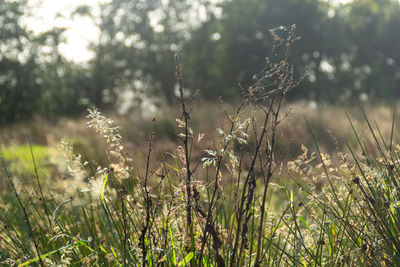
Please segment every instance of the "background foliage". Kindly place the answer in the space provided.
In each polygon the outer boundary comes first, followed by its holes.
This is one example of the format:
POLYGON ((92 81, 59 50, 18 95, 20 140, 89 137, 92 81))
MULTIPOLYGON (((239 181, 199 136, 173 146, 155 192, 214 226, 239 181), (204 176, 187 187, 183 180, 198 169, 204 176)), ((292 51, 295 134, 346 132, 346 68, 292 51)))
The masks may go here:
MULTIPOLYGON (((0 1, 0 123, 8 123, 29 118, 36 113, 52 118, 62 115, 78 115, 89 106, 94 105, 104 110, 119 107, 126 92, 134 92, 135 104, 140 108, 146 98, 150 98, 171 103, 176 102, 176 87, 173 55, 177 50, 181 54, 186 86, 193 92, 197 92, 201 98, 214 100, 218 95, 227 100, 237 100, 240 96, 240 86, 232 86, 236 81, 245 87, 251 83, 254 74, 261 73, 267 51, 271 51, 272 43, 267 30, 284 25, 297 24, 297 34, 302 37, 293 52, 293 63, 299 72, 310 71, 309 80, 291 95, 291 99, 310 99, 320 102, 342 103, 361 96, 365 98, 391 100, 400 96, 399 86, 400 72, 399 66, 400 24, 400 3, 393 0, 356 0, 344 5, 334 5, 329 2, 320 0, 246 0, 222 1, 217 4, 207 1, 115 0, 102 6, 98 24, 101 34, 98 42, 90 45, 95 57, 85 65, 77 65, 65 59, 58 48, 64 41, 64 29, 55 28, 48 32, 36 35, 26 29, 21 20, 28 12, 26 1, 0 1)), ((82 6, 76 10, 75 15, 93 17, 89 7, 82 6)))

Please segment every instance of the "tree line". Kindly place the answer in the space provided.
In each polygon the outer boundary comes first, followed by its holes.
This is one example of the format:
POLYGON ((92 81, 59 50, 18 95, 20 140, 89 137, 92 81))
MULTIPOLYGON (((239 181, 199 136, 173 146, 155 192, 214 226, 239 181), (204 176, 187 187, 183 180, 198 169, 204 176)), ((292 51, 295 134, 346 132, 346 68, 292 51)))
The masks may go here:
MULTIPOLYGON (((309 79, 288 96, 293 99, 304 99, 340 103, 362 97, 392 100, 400 96, 400 33, 400 5, 398 0, 353 0, 347 4, 337 5, 321 0, 238 0, 214 2, 207 0, 178 0, 174 1, 156 0, 114 0, 101 6, 101 15, 97 18, 100 31, 99 41, 89 46, 95 56, 85 65, 77 65, 67 60, 59 51, 65 29, 56 28, 41 34, 33 34, 20 21, 27 13, 27 2, 22 1, 0 1, 0 124, 9 123, 30 118, 34 114, 55 118, 64 115, 78 115, 88 107, 93 105, 103 109, 119 108, 122 93, 132 91, 139 105, 143 98, 159 97, 160 101, 175 102, 176 84, 173 54, 178 52, 181 58, 186 87, 201 98, 213 100, 219 96, 232 101, 240 97, 241 90, 250 84, 254 75, 260 74, 266 58, 274 53, 269 28, 279 32, 279 26, 297 24, 296 32, 301 38, 292 52, 292 59, 296 73, 309 72, 309 79)), ((93 17, 91 9, 87 6, 81 6, 75 10, 75 15, 93 17)))

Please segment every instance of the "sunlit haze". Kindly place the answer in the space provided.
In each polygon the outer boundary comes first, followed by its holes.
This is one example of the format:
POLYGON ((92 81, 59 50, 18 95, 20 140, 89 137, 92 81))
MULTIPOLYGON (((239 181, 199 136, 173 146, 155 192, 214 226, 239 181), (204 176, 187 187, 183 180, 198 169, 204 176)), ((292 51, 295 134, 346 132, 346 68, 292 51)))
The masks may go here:
MULTIPOLYGON (((97 40, 99 35, 99 31, 95 24, 95 22, 90 18, 72 14, 77 7, 84 5, 91 7, 92 12, 95 17, 99 15, 99 4, 109 2, 109 0, 33 0, 29 0, 29 4, 31 12, 31 17, 24 19, 29 29, 36 33, 41 33, 56 27, 66 28, 67 29, 64 35, 66 39, 64 43, 59 46, 60 52, 68 59, 78 63, 84 63, 91 59, 93 55, 88 48, 88 44, 97 40)), ((327 0, 335 4, 345 3, 352 0, 327 0)), ((211 1, 215 2, 219 1, 211 1)))
POLYGON ((78 63, 86 62, 93 56, 89 51, 87 47, 89 43, 93 41, 95 42, 99 35, 99 32, 94 21, 90 18, 72 14, 77 7, 84 5, 91 7, 94 15, 95 16, 99 14, 99 4, 107 1, 105 0, 70 0, 66 1, 42 0, 29 0, 29 5, 31 8, 31 16, 25 20, 29 29, 36 33, 41 33, 56 27, 65 28, 67 29, 64 35, 66 42, 60 45, 59 49, 67 58, 78 63))

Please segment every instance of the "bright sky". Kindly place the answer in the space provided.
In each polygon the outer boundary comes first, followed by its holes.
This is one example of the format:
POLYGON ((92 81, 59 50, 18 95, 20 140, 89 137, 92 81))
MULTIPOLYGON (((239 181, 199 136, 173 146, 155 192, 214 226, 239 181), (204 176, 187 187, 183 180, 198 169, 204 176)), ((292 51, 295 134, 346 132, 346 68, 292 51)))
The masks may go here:
POLYGON ((87 49, 89 42, 94 41, 98 38, 99 32, 91 18, 78 16, 74 16, 72 21, 71 13, 78 7, 82 5, 86 5, 92 8, 94 15, 99 15, 99 3, 107 2, 107 0, 29 0, 30 11, 33 17, 25 20, 28 28, 36 33, 40 33, 53 28, 54 27, 61 27, 68 28, 64 35, 67 40, 66 44, 60 45, 59 49, 63 55, 64 55, 69 59, 79 63, 87 62, 93 55, 87 49))
MULTIPOLYGON (((30 10, 33 17, 25 20, 27 27, 36 33, 44 32, 54 27, 63 27, 67 28, 65 35, 67 42, 59 47, 61 53, 69 59, 77 63, 83 63, 88 61, 93 55, 89 51, 87 47, 91 40, 95 42, 99 35, 99 32, 91 18, 77 16, 76 15, 72 21, 71 13, 78 7, 82 5, 90 6, 95 16, 99 14, 99 3, 111 2, 110 0, 29 0, 30 10)), ((336 3, 344 3, 352 0, 326 0, 336 3)))

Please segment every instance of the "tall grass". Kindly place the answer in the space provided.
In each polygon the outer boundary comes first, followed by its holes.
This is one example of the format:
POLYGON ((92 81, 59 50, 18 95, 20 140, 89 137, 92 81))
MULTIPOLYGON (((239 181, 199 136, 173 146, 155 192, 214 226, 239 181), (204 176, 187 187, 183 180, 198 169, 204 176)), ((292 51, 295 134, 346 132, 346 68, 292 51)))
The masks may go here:
POLYGON ((221 100, 220 107, 227 120, 217 130, 213 145, 203 152, 199 160, 193 160, 194 148, 204 138, 204 133, 192 131, 191 120, 194 100, 188 101, 184 96, 184 83, 179 58, 175 56, 180 97, 180 113, 176 119, 177 125, 176 137, 181 143, 174 153, 157 153, 152 147, 156 134, 149 134, 144 166, 139 165, 124 147, 120 129, 108 118, 95 109, 89 111, 88 126, 105 139, 107 166, 99 166, 83 155, 76 154, 69 142, 61 142, 63 164, 59 171, 62 175, 44 183, 34 150, 30 152, 35 183, 26 184, 10 171, 10 161, 1 156, 2 172, 8 183, 8 191, 1 194, 0 233, 0 261, 3 265, 20 266, 32 265, 51 266, 89 265, 146 266, 391 266, 400 266, 399 250, 399 166, 400 146, 393 143, 395 132, 394 121, 390 137, 384 136, 379 129, 369 121, 365 111, 361 109, 375 149, 370 152, 366 142, 348 119, 359 148, 348 146, 349 155, 338 151, 338 160, 334 161, 328 154, 322 152, 310 125, 309 130, 314 142, 314 153, 303 146, 301 155, 293 156, 286 147, 281 126, 289 114, 281 113, 287 95, 305 76, 296 77, 290 62, 290 50, 296 38, 293 27, 270 30, 276 43, 263 71, 254 76, 254 84, 243 92, 243 99, 234 112, 227 111, 221 100), (55 183, 62 178, 64 187, 60 189, 55 183))

